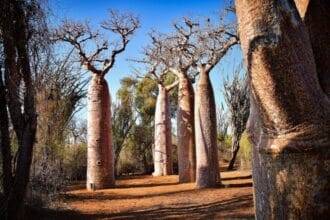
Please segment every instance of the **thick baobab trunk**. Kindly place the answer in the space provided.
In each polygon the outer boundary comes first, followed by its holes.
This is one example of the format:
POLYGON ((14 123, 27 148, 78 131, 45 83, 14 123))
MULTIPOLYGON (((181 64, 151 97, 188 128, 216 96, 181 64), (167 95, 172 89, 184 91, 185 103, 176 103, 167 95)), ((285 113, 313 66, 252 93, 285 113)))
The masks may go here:
POLYGON ((154 141, 155 139, 154 162, 154 171, 153 175, 157 176, 172 175, 172 154, 171 125, 171 121, 169 109, 169 105, 168 92, 164 86, 158 83, 159 93, 157 99, 156 105, 155 120, 155 134, 154 141))
POLYGON ((88 139, 87 162, 87 189, 90 190, 101 189, 113 186, 115 182, 114 175, 114 163, 111 132, 111 109, 110 107, 111 103, 109 91, 106 80, 98 75, 94 73, 88 91, 88 139))
POLYGON ((329 201, 330 189, 329 175, 330 169, 330 102, 320 85, 311 45, 308 34, 296 9, 291 1, 237 0, 236 5, 241 43, 250 76, 251 88, 262 129, 257 146, 254 146, 254 158, 258 158, 257 164, 252 166, 255 180, 256 215, 257 219, 308 219, 328 217, 330 213, 329 201))
POLYGON ((213 187, 217 185, 217 181, 220 180, 219 166, 218 161, 216 117, 216 111, 213 90, 209 77, 209 73, 204 71, 200 71, 200 77, 198 82, 195 103, 195 124, 196 146, 196 187, 199 188, 213 187))
POLYGON ((178 99, 177 127, 178 150, 179 181, 181 183, 190 182, 194 182, 196 177, 196 160, 194 126, 194 91, 190 80, 186 74, 182 73, 178 75, 179 80, 178 99))

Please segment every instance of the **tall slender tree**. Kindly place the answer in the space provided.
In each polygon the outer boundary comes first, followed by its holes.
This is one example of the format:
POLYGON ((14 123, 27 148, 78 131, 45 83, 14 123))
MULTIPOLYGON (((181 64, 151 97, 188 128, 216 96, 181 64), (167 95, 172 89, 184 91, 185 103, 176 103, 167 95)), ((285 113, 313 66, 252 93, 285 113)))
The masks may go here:
POLYGON ((120 53, 124 52, 131 37, 139 26, 139 22, 138 18, 130 14, 120 14, 114 11, 109 11, 109 19, 103 22, 101 27, 119 36, 120 41, 110 43, 106 40, 100 40, 100 33, 92 31, 88 24, 67 21, 63 23, 62 27, 55 31, 55 38, 71 44, 79 54, 81 65, 93 74, 88 91, 88 127, 87 186, 89 190, 106 188, 114 185, 114 167, 111 131, 111 103, 108 85, 105 79, 105 75, 109 72, 114 65, 117 57, 120 53), (87 53, 86 42, 93 42, 95 51, 90 54, 87 53), (104 51, 112 50, 109 56, 104 55, 104 51))
MULTIPOLYGON (((1 202, 0 212, 0 216, 6 219, 19 219, 23 218, 24 201, 30 172, 30 168, 35 137, 37 122, 35 103, 35 92, 30 64, 29 51, 29 43, 33 34, 33 27, 30 22, 34 14, 28 12, 37 9, 33 6, 38 6, 38 1, 32 3, 23 1, 9 1, 5 0, 0 3, 0 23, 1 41, 4 58, 4 74, 1 74, 0 78, 1 118, 0 142, 2 147, 4 180, 4 190, 5 196, 1 202), (17 159, 14 167, 11 166, 12 161, 10 141, 8 133, 9 127, 9 116, 15 133, 18 147, 17 159)), ((38 21, 38 17, 34 20, 38 21)))
POLYGON ((246 76, 240 77, 242 68, 240 67, 234 71, 233 77, 231 81, 227 80, 224 83, 224 97, 230 113, 230 123, 232 131, 232 156, 228 166, 228 170, 233 170, 236 159, 237 154, 240 148, 240 139, 246 127, 246 125, 249 115, 249 92, 248 87, 247 80, 246 76))
MULTIPOLYGON (((253 163, 253 169, 257 218, 264 219, 291 218, 295 219, 326 218, 330 212, 328 198, 329 192, 330 128, 330 101, 327 95, 329 75, 326 62, 328 49, 330 44, 328 35, 329 31, 326 24, 330 24, 324 9, 329 8, 329 1, 304 1, 309 3, 306 12, 310 13, 309 21, 315 21, 319 19, 320 26, 312 22, 309 26, 306 14, 301 18, 293 1, 261 1, 236 0, 236 5, 241 43, 250 78, 251 98, 251 112, 249 122, 258 121, 260 125, 260 131, 251 136, 259 135, 256 140, 252 156, 258 160, 253 163), (314 8, 319 8, 323 2, 321 12, 326 16, 321 18, 314 8), (322 27, 322 31, 314 30, 320 27, 322 27), (317 45, 322 45, 321 52, 317 45)), ((304 10, 297 4, 301 14, 304 10)))
POLYGON ((126 77, 121 80, 121 88, 117 91, 117 95, 118 103, 113 104, 112 109, 112 127, 114 142, 113 140, 114 151, 115 173, 118 176, 118 162, 120 158, 120 154, 124 146, 126 141, 129 137, 132 130, 135 124, 137 116, 134 113, 133 104, 134 106, 134 95, 135 97, 134 91, 137 80, 130 77, 126 77))

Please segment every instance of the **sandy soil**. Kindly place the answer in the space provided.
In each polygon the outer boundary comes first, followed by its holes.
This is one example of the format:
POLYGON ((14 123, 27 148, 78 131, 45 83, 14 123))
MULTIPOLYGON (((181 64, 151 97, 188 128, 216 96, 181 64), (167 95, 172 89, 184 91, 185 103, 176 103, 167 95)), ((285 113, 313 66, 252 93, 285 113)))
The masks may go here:
POLYGON ((137 219, 211 219, 254 218, 253 208, 252 187, 251 173, 248 171, 233 171, 231 172, 221 172, 222 184, 217 188, 197 190, 193 184, 179 184, 177 175, 161 177, 141 176, 123 177, 116 181, 116 187, 112 189, 100 190, 93 192, 86 191, 83 183, 72 186, 68 189, 67 193, 63 195, 60 210, 49 210, 42 212, 35 212, 30 214, 35 219, 137 219))

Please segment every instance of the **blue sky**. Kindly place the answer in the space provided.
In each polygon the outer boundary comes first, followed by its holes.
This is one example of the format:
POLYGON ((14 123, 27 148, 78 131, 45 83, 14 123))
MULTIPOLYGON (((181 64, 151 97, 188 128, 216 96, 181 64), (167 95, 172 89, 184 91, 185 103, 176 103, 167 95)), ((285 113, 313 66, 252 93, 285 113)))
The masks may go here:
MULTIPOLYGON (((172 22, 185 16, 215 16, 218 11, 226 5, 224 0, 144 0, 55 0, 51 2, 51 9, 57 22, 65 18, 77 20, 88 20, 92 25, 96 25, 107 17, 107 9, 113 9, 121 11, 132 12, 139 16, 141 23, 141 27, 132 39, 124 53, 120 54, 114 67, 106 76, 113 99, 115 99, 116 93, 120 85, 120 79, 124 77, 132 74, 134 64, 126 59, 132 58, 138 58, 143 47, 147 45, 149 41, 147 34, 152 29, 162 32, 170 32, 172 22)), ((240 50, 237 46, 226 56, 212 72, 211 77, 215 93, 217 103, 219 104, 222 99, 221 95, 223 77, 233 69, 233 65, 237 64, 241 59, 241 54, 240 50)), ((86 114, 84 110, 79 114, 86 114)))

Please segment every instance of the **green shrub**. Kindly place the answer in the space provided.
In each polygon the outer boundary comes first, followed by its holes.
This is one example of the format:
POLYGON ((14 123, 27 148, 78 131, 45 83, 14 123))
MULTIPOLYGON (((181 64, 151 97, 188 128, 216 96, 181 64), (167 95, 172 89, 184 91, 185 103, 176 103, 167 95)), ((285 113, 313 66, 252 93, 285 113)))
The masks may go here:
POLYGON ((248 138, 248 136, 246 132, 244 132, 240 140, 240 149, 238 154, 238 158, 240 161, 240 168, 243 169, 249 169, 251 168, 252 156, 252 145, 248 138))
POLYGON ((231 135, 226 135, 220 139, 218 137, 218 142, 219 158, 220 160, 229 161, 231 158, 231 135))

